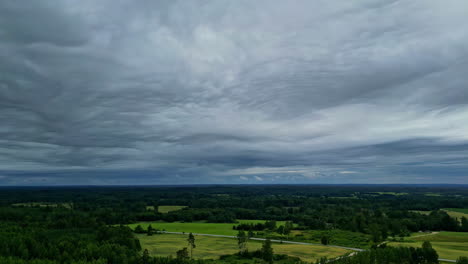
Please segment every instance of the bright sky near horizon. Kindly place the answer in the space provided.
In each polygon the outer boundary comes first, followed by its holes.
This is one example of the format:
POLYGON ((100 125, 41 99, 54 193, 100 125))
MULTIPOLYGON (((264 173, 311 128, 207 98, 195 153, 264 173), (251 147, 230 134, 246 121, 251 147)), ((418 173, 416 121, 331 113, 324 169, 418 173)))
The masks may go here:
POLYGON ((112 0, 16 1, 0 1, 0 185, 129 184, 276 183, 468 183, 468 1, 394 0, 335 1, 207 0, 116 1, 112 0))

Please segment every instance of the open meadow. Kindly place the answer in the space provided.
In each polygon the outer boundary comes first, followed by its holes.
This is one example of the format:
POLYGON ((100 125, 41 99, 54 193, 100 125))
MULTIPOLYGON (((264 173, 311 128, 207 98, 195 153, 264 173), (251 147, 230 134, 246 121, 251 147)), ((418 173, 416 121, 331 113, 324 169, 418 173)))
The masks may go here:
MULTIPOLYGON (((187 235, 171 234, 157 234, 150 236, 143 234, 137 235, 143 249, 148 249, 151 256, 176 256, 176 251, 188 246, 187 241, 187 235)), ((196 247, 193 252, 193 257, 199 259, 216 259, 222 255, 238 253, 239 249, 235 238, 225 238, 202 236, 195 235, 196 247)), ((349 252, 348 250, 317 245, 302 245, 273 243, 272 246, 275 254, 284 254, 295 257, 298 257, 305 261, 314 261, 319 258, 325 256, 331 258, 340 256, 349 252)), ((262 242, 249 240, 248 245, 248 250, 253 251, 261 248, 262 242)))
MULTIPOLYGON (((446 212, 451 217, 456 218, 460 221, 462 217, 464 217, 468 219, 468 209, 458 208, 444 208, 440 210, 442 210, 446 212)), ((420 213, 421 214, 428 215, 432 212, 430 211, 424 211, 416 210, 412 210, 412 212, 420 213)))
POLYGON ((440 258, 449 259, 454 260, 461 256, 468 257, 468 232, 440 232, 436 233, 427 235, 414 234, 410 237, 406 238, 403 242, 391 242, 387 244, 390 246, 405 246, 420 247, 424 241, 430 241, 434 249, 438 252, 440 258))
MULTIPOLYGON (((139 225, 146 230, 150 224, 154 229, 174 232, 197 233, 209 234, 224 235, 234 236, 237 235, 238 231, 233 229, 233 226, 243 223, 264 223, 266 220, 238 220, 238 223, 217 223, 195 222, 164 222, 160 221, 150 222, 141 222, 127 225, 133 229, 139 225)), ((284 225, 286 221, 277 221, 277 226, 284 225)))

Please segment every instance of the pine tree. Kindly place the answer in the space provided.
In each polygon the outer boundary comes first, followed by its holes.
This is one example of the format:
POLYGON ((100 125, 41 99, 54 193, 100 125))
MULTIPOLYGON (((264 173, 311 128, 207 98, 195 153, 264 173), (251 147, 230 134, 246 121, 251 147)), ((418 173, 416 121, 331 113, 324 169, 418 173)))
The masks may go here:
POLYGON ((266 239, 263 244, 262 247, 261 251, 262 255, 262 259, 271 264, 272 262, 273 264, 273 253, 272 244, 270 239, 266 239))
POLYGON ((137 225, 135 229, 134 230, 135 233, 144 233, 145 232, 143 228, 142 229, 141 225, 137 225))
POLYGON ((248 239, 244 231, 240 230, 237 235, 239 251, 240 254, 243 254, 247 249, 247 241, 248 239))
POLYGON ((149 262, 150 257, 149 256, 149 251, 146 249, 145 249, 142 256, 142 264, 148 264, 149 262))
POLYGON ((195 238, 192 233, 190 233, 188 239, 187 239, 190 249, 190 257, 192 260, 193 256, 193 249, 196 248, 195 242, 195 238))
POLYGON ((150 224, 147 229, 147 235, 150 236, 153 234, 153 229, 151 225, 152 224, 150 224))
POLYGON ((177 259, 180 259, 181 260, 189 258, 188 253, 188 251, 186 247, 185 247, 182 249, 177 251, 176 254, 177 259))

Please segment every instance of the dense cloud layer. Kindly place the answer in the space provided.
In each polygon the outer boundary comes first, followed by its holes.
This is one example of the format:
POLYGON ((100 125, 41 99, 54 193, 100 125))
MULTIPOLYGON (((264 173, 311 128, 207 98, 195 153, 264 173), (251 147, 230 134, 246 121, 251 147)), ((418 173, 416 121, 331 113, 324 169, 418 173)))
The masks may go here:
POLYGON ((468 179, 468 24, 468 1, 314 1, 181 1, 0 1, 0 185, 73 184, 181 184, 204 183, 466 183, 468 179))

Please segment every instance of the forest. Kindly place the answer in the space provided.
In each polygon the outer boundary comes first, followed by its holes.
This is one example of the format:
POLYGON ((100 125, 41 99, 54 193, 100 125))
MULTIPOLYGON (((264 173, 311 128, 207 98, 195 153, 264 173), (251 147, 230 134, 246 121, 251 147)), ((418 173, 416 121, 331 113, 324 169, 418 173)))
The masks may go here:
MULTIPOLYGON (((329 256, 313 257, 315 263, 438 263, 437 241, 421 241, 420 247, 413 247, 414 243, 419 242, 417 234, 435 234, 434 238, 442 239, 442 234, 459 235, 459 246, 466 247, 468 241, 464 235, 468 230, 468 219, 462 214, 468 207, 468 188, 464 186, 314 185, 283 185, 259 186, 214 185, 210 186, 146 187, 29 187, 15 188, 1 187, 0 192, 0 263, 97 263, 101 264, 148 263, 256 263, 307 263, 302 257, 280 253, 281 245, 275 240, 313 243, 360 248, 360 252, 346 253, 343 257, 329 256), (217 258, 197 258, 187 253, 191 250, 198 252, 194 241, 202 241, 199 236, 193 236, 193 246, 188 237, 191 232, 234 236, 238 247, 232 254, 222 254, 217 258), (151 254, 145 246, 155 239, 166 237, 165 231, 177 231, 185 227, 183 234, 173 234, 174 238, 180 237, 180 247, 169 255, 151 254), (157 208, 173 206, 175 210, 162 212, 157 208), (458 213, 463 216, 455 218, 452 213, 458 213), (262 240, 249 242, 253 238, 262 240)), ((454 256, 450 259, 466 264, 463 255, 454 256)), ((162 252, 155 241, 155 252, 162 252)))

